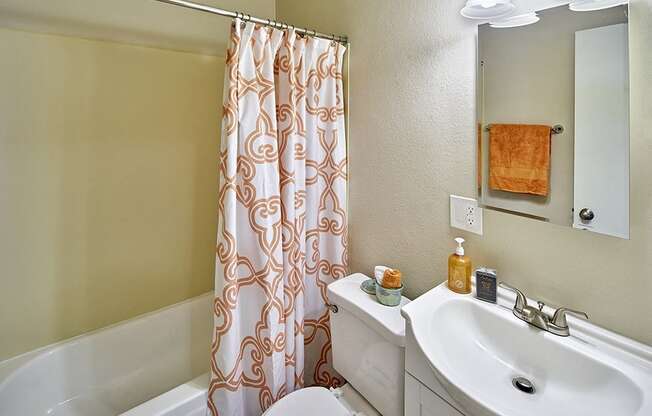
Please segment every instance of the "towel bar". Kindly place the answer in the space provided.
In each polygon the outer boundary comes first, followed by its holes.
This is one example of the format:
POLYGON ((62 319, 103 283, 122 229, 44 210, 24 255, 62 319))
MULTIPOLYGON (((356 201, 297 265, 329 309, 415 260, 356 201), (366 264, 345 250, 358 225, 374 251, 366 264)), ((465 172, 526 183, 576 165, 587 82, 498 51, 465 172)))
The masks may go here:
MULTIPOLYGON (((554 125, 551 129, 551 133, 554 134, 560 134, 564 132, 564 128, 562 125, 558 124, 556 125, 554 125)), ((490 124, 486 126, 484 130, 488 132, 489 130, 490 132, 491 124, 490 124)))

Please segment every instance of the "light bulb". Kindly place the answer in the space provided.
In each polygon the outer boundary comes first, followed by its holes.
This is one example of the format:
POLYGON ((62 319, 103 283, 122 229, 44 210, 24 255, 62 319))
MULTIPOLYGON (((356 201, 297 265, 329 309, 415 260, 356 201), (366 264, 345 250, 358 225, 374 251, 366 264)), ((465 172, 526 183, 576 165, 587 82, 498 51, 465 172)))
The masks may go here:
POLYGON ((537 22, 540 20, 535 11, 528 13, 490 21, 490 26, 493 28, 511 28, 529 25, 537 22))
POLYGON ((622 5, 627 4, 629 0, 572 0, 569 5, 570 10, 575 11, 594 11, 601 10, 622 5))
POLYGON ((511 0, 467 0, 465 6, 461 11, 462 16, 472 19, 479 19, 483 20, 492 19, 508 15, 514 11, 515 6, 511 0))

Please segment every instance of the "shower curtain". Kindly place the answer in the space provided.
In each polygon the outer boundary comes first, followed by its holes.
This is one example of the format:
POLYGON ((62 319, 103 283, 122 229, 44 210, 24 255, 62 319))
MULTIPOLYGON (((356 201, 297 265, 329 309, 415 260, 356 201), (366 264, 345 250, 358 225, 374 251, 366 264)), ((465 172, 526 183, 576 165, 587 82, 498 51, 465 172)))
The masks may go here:
POLYGON ((221 147, 213 337, 208 407, 213 416, 257 416, 283 396, 306 385, 339 386, 343 381, 331 367, 330 331, 326 287, 331 282, 345 275, 347 270, 347 224, 346 193, 347 169, 342 82, 342 64, 345 48, 339 43, 311 37, 301 38, 292 29, 283 31, 236 20, 231 31, 226 67, 221 147))

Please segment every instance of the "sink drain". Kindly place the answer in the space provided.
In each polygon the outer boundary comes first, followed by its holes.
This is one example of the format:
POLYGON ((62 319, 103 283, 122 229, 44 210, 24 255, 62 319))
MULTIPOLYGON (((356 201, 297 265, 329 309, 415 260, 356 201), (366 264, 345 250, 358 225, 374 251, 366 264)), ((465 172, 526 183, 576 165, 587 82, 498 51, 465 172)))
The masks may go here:
POLYGON ((523 377, 515 377, 512 381, 512 385, 518 390, 527 394, 533 394, 535 393, 535 389, 533 383, 529 380, 523 377))

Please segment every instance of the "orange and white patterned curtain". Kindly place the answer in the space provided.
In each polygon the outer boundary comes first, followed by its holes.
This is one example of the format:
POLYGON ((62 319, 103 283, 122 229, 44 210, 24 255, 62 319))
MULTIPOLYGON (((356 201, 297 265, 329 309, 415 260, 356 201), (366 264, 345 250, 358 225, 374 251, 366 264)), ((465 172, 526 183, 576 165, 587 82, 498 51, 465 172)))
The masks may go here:
POLYGON ((292 30, 282 31, 236 20, 232 28, 227 55, 220 164, 219 216, 211 371, 208 406, 214 416, 258 416, 281 397, 306 385, 338 386, 343 381, 331 367, 330 331, 326 287, 331 282, 345 275, 347 270, 347 243, 346 192, 347 170, 342 81, 342 61, 345 49, 340 43, 311 37, 301 38, 292 30))

